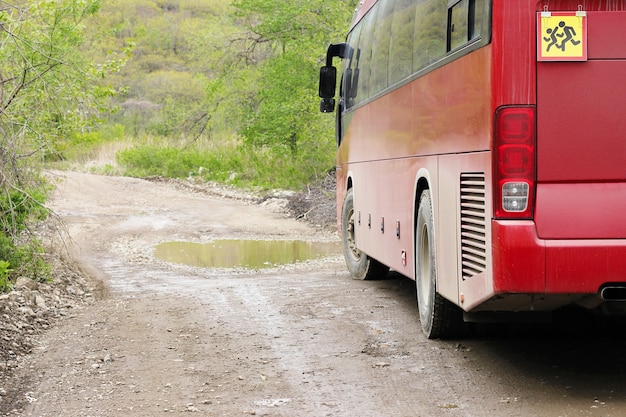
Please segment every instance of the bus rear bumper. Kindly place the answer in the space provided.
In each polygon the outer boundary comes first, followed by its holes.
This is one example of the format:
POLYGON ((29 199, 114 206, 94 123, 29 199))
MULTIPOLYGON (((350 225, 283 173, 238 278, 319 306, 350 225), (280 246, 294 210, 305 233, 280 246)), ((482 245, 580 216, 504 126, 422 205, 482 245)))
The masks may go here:
POLYGON ((626 294, 626 239, 594 240, 542 240, 537 237, 535 224, 531 221, 492 221, 493 284, 493 296, 478 309, 519 310, 552 310, 571 303, 579 303, 591 309, 604 301, 602 297, 626 294))
POLYGON ((626 286, 626 240, 588 240, 586 241, 546 241, 546 293, 563 293, 567 292, 584 293, 598 293, 605 285, 621 283, 626 286))

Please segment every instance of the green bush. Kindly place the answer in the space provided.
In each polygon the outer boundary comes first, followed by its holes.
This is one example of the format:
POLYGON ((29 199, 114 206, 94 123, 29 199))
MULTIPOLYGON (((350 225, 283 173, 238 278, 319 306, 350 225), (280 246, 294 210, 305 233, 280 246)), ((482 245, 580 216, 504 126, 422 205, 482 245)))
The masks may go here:
POLYGON ((0 194, 0 233, 11 236, 17 236, 20 232, 24 231, 31 222, 43 220, 47 217, 48 211, 42 204, 46 197, 44 188, 40 190, 33 190, 30 192, 25 192, 14 190, 7 191, 7 193, 0 194))
POLYGON ((25 192, 13 190, 0 195, 0 291, 6 291, 10 289, 13 282, 20 276, 24 276, 41 281, 49 278, 50 268, 45 259, 45 251, 39 240, 34 238, 28 229, 29 225, 45 219, 49 212, 42 204, 46 197, 46 188, 40 184, 40 188, 25 192))
POLYGON ((45 255, 45 250, 39 241, 35 239, 28 240, 24 243, 16 244, 13 239, 0 233, 0 292, 4 292, 11 289, 12 285, 21 275, 41 282, 50 278, 50 265, 46 262, 45 255))
POLYGON ((10 275, 11 271, 10 267, 10 263, 6 261, 0 261, 0 292, 6 292, 10 290, 12 286, 10 275))
POLYGON ((117 154, 117 161, 126 175, 137 177, 160 176, 175 178, 195 178, 207 181, 222 182, 247 188, 258 187, 269 189, 273 188, 300 189, 319 175, 326 173, 333 165, 334 147, 321 151, 317 149, 308 150, 304 149, 295 157, 289 148, 237 146, 212 150, 201 150, 196 148, 182 149, 175 147, 147 145, 122 151, 117 154))
POLYGON ((71 133, 65 140, 56 140, 54 152, 50 152, 45 156, 48 161, 68 160, 73 161, 78 161, 82 159, 93 158, 101 145, 110 142, 123 139, 125 135, 125 127, 119 124, 107 125, 98 130, 71 133))

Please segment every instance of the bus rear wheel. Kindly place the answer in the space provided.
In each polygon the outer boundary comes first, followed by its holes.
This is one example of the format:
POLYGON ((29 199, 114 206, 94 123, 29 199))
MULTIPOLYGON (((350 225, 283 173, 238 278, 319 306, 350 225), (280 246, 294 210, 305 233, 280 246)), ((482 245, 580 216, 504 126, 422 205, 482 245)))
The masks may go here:
POLYGON ((428 339, 459 337, 463 329, 462 313, 460 309, 444 298, 437 292, 436 259, 436 253, 434 235, 434 224, 431 198, 429 190, 425 190, 420 197, 415 237, 416 241, 416 252, 415 256, 416 264, 416 277, 417 297, 421 326, 428 339))
POLYGON ((357 248, 356 244, 355 225, 355 218, 353 190, 349 189, 344 200, 342 211, 342 239, 344 256, 348 270, 354 279, 365 280, 383 278, 387 275, 389 268, 367 255, 357 248))

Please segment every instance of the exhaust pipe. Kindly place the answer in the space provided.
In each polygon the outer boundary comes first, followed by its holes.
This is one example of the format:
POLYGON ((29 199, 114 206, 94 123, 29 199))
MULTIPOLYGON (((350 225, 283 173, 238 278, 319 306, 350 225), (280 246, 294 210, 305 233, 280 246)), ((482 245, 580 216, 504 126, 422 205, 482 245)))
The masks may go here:
POLYGON ((606 301, 626 301, 626 285, 614 286, 607 286, 603 288, 600 293, 602 299, 606 301))

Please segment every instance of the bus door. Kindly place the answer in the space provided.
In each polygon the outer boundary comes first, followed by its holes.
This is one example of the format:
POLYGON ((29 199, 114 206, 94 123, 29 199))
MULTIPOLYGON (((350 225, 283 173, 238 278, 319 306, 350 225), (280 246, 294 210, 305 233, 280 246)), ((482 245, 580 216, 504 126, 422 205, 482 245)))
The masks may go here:
MULTIPOLYGON (((599 11, 595 11, 537 12, 537 189, 535 219, 538 237, 545 240, 568 240, 572 242, 626 239, 626 116, 626 11, 599 11)), ((571 292, 575 284, 558 281, 547 276, 546 292, 571 292)), ((546 264, 550 264, 550 252, 546 251, 546 264)))

